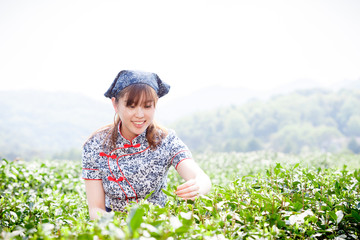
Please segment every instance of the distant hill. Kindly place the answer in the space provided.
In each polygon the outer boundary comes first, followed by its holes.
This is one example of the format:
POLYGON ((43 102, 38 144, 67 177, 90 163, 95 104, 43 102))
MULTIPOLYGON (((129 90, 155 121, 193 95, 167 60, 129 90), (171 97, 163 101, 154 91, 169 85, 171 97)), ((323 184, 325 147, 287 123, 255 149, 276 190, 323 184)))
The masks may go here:
MULTIPOLYGON (((60 158, 74 158, 79 156, 82 144, 93 131, 100 127, 110 123, 113 119, 114 115, 114 111, 110 103, 102 102, 81 94, 68 92, 29 91, 25 90, 19 91, 0 91, 0 157, 11 159, 19 157, 27 159, 55 157, 60 158)), ((161 106, 159 105, 156 115, 158 122, 166 126, 176 120, 200 111, 215 109, 220 106, 227 106, 229 103, 234 104, 242 104, 257 94, 243 89, 219 88, 212 87, 199 91, 182 98, 171 101, 161 101, 161 106)))
POLYGON ((310 89, 306 90, 299 90, 290 94, 277 95, 265 101, 261 100, 253 100, 241 105, 235 105, 205 112, 195 113, 172 124, 173 127, 184 142, 194 151, 213 151, 228 152, 233 151, 242 152, 262 150, 269 150, 290 153, 299 153, 305 151, 337 152, 350 150, 356 153, 360 153, 360 90, 347 90, 333 91, 321 89, 310 89))
POLYGON ((216 109, 220 107, 228 107, 232 105, 238 106, 252 100, 269 100, 271 97, 279 95, 287 95, 299 90, 320 89, 335 91, 338 91, 342 89, 360 89, 360 79, 352 81, 345 81, 330 85, 330 84, 325 87, 314 81, 308 80, 298 80, 273 89, 266 92, 262 92, 245 88, 216 86, 207 87, 190 93, 183 97, 176 98, 169 101, 159 101, 159 108, 157 111, 157 118, 161 123, 170 124, 176 120, 197 113, 216 109))
POLYGON ((76 154, 79 154, 82 144, 93 131, 102 126, 110 123, 113 118, 113 110, 110 105, 97 101, 83 95, 66 92, 23 91, 0 91, 0 157, 5 157, 9 159, 13 159, 19 157, 27 159, 36 157, 43 158, 65 151, 71 151, 71 149, 75 149, 76 154))
POLYGON ((194 113, 216 109, 220 107, 226 107, 232 105, 240 105, 246 102, 251 99, 264 99, 271 96, 270 94, 266 95, 262 95, 258 92, 242 88, 236 88, 216 86, 212 86, 188 94, 183 97, 174 99, 169 101, 159 101, 159 107, 157 110, 157 118, 161 123, 168 124, 173 122, 183 117, 188 116, 194 113))
MULTIPOLYGON (((106 103, 77 93, 65 92, 24 91, 0 91, 0 157, 11 159, 18 157, 26 159, 39 158, 69 158, 78 159, 80 154, 82 144, 93 131, 100 127, 110 123, 115 115, 110 103, 106 103)), ((208 149, 216 150, 209 139, 201 145, 196 136, 207 136, 211 131, 203 127, 222 119, 223 124, 234 124, 234 129, 240 128, 244 129, 247 125, 243 126, 241 121, 232 123, 229 119, 237 119, 231 117, 232 110, 241 111, 249 106, 260 111, 264 111, 275 101, 270 93, 261 93, 240 88, 210 87, 191 93, 184 97, 168 101, 161 102, 157 111, 156 119, 165 126, 172 127, 185 139, 191 148, 197 151, 208 149), (261 100, 263 104, 253 104, 261 100)), ((258 143, 264 147, 266 139, 250 142, 255 150, 258 143)), ((230 149, 246 150, 246 147, 237 147, 234 143, 226 148, 218 150, 230 149)), ((290 94, 285 93, 291 90, 292 86, 288 86, 278 91, 286 96, 290 94)), ((355 89, 360 81, 343 83, 355 89)), ((227 135, 216 135, 223 131, 219 124, 218 132, 211 137, 217 136, 227 138, 227 135)), ((266 124, 270 124, 267 115, 261 115, 266 124)), ((250 120, 246 119, 247 124, 255 124, 250 120)), ((279 111, 285 106, 278 105, 279 111)), ((294 101, 290 96, 286 101, 294 101)), ((357 109, 357 104, 351 107, 357 109)), ((336 93, 332 93, 335 98, 336 93)), ((270 126, 261 126, 265 128, 270 126)))

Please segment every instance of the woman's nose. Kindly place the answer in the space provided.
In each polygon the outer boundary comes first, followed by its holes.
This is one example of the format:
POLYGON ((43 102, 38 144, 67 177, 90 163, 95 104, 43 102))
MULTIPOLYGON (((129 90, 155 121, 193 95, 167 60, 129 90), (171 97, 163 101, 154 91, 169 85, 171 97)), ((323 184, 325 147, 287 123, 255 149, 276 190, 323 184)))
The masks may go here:
POLYGON ((136 117, 143 117, 144 115, 144 113, 142 107, 137 107, 136 112, 136 117))

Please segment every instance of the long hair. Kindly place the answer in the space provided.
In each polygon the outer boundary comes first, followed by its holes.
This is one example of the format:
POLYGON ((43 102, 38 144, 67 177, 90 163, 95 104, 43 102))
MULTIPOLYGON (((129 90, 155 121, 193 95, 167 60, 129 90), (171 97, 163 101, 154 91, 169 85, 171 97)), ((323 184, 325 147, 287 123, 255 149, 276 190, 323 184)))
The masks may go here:
MULTIPOLYGON (((137 106, 143 103, 139 101, 141 100, 144 102, 153 101, 155 108, 158 98, 158 97, 154 89, 149 86, 145 84, 132 84, 121 91, 116 97, 115 103, 118 104, 120 98, 127 96, 126 106, 130 106, 133 105, 137 106)), ((148 142, 151 149, 154 150, 158 147, 162 140, 166 137, 167 133, 166 129, 158 125, 153 121, 148 127, 146 131, 146 137, 148 142)), ((109 130, 104 142, 104 146, 110 147, 112 149, 116 148, 116 142, 118 138, 118 128, 121 121, 120 117, 116 114, 114 118, 114 123, 107 126, 109 130)))

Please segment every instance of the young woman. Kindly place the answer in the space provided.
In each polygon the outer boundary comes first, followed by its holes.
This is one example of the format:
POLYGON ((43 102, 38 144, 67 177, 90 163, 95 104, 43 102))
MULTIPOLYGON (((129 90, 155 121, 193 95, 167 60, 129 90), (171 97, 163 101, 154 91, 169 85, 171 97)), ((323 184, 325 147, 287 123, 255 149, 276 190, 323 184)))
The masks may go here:
POLYGON ((111 99, 116 115, 114 123, 95 132, 84 145, 82 159, 83 168, 82 176, 85 182, 90 218, 94 220, 106 212, 115 211, 123 211, 125 206, 132 201, 136 202, 153 192, 148 199, 149 202, 163 206, 165 205, 167 198, 161 189, 166 188, 168 170, 172 165, 186 182, 177 187, 175 194, 184 199, 193 199, 200 194, 207 194, 212 186, 209 178, 196 163, 192 158, 191 153, 187 147, 177 136, 174 131, 159 127, 153 121, 157 99, 168 93, 170 86, 165 83, 154 73, 124 70, 119 73, 106 93, 105 96, 111 99))

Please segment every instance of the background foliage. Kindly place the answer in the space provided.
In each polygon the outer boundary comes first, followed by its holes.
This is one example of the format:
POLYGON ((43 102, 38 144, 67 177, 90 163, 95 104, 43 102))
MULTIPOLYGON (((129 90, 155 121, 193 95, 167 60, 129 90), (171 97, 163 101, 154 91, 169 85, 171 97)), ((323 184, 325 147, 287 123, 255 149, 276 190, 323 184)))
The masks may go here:
POLYGON ((279 95, 272 98, 268 101, 253 100, 243 105, 220 108, 215 111, 210 111, 206 113, 201 112, 175 122, 173 127, 185 143, 192 147, 196 152, 205 150, 225 152, 236 151, 255 151, 264 149, 288 153, 297 153, 309 151, 337 152, 349 150, 355 153, 360 153, 360 107, 360 91, 354 90, 345 90, 333 92, 320 90, 303 90, 287 95, 279 95))
MULTIPOLYGON (((266 100, 252 100, 245 103, 213 108, 215 102, 224 102, 223 100, 206 102, 206 90, 187 100, 188 106, 181 99, 164 113, 169 116, 175 112, 191 113, 191 108, 204 110, 180 118, 175 122, 166 124, 167 127, 173 128, 192 151, 200 152, 207 151, 218 152, 270 150, 288 153, 295 153, 318 150, 332 152, 350 151, 356 153, 360 153, 360 107, 360 89, 332 91, 318 89, 297 91, 290 94, 278 95, 266 100)), ((19 157, 27 160, 36 158, 69 159, 79 159, 82 145, 91 133, 102 126, 111 123, 114 116, 112 106, 104 102, 96 101, 88 97, 73 93, 13 91, 14 92, 0 92, 0 156, 11 160, 19 157)), ((242 98, 233 92, 226 92, 231 99, 242 98)), ((211 91, 214 99, 227 94, 215 94, 211 91)))

